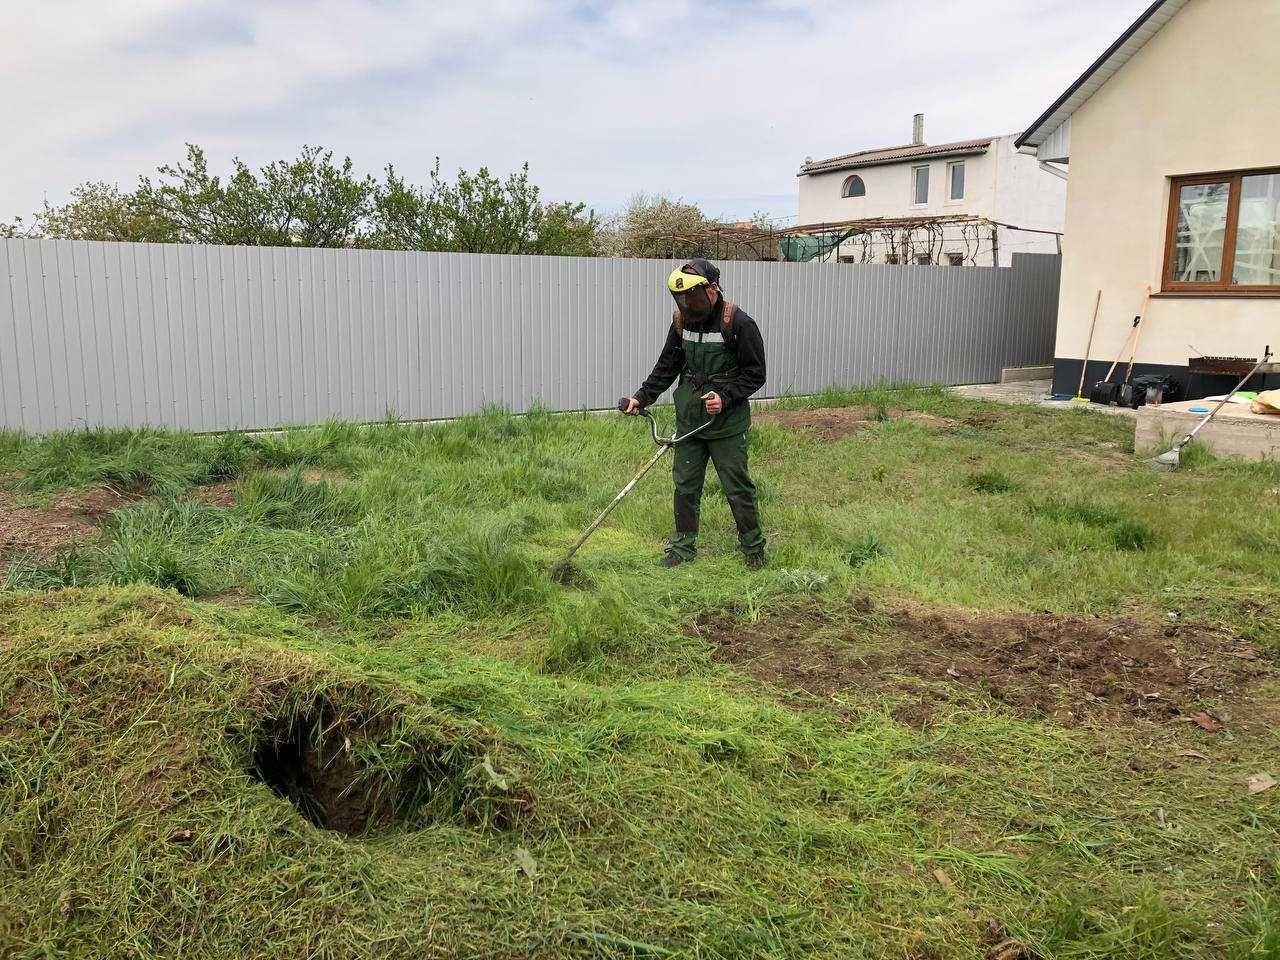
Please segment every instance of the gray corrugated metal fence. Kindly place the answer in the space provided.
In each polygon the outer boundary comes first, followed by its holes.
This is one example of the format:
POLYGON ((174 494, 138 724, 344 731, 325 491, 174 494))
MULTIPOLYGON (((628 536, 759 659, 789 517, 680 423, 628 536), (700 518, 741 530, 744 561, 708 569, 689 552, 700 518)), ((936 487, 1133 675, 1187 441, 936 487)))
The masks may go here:
MULTIPOLYGON (((0 239, 0 427, 36 432, 87 426, 164 425, 203 431, 317 422, 329 416, 359 421, 382 419, 389 410, 404 420, 450 417, 496 403, 521 411, 537 400, 554 409, 603 408, 638 385, 657 355, 672 309, 663 282, 673 263, 662 261, 0 239)), ((1009 269, 755 263, 726 263, 722 275, 728 296, 760 321, 769 354, 766 396, 866 384, 882 379, 951 383, 994 381, 1002 366, 1047 362, 1052 355, 1060 258, 1019 254, 1009 269)))

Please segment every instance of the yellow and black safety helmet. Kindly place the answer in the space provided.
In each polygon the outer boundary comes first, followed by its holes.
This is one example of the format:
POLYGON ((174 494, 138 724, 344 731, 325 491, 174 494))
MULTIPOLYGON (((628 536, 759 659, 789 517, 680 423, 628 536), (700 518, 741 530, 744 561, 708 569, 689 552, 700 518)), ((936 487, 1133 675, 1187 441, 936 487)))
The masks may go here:
POLYGON ((698 258, 692 260, 673 271, 668 278, 668 288, 670 293, 675 296, 687 293, 701 286, 710 286, 719 282, 720 272, 714 265, 704 259, 698 258))
POLYGON ((701 286, 706 286, 711 283, 706 277, 691 273, 685 272, 685 268, 677 268, 669 275, 667 285, 670 293, 677 295, 685 294, 701 286))

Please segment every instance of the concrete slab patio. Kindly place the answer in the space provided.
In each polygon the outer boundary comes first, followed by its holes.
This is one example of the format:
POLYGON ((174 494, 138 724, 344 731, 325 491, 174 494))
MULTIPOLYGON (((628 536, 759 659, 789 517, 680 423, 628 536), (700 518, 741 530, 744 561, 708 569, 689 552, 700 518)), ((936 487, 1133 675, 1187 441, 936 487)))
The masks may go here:
MULTIPOLYGON (((1141 453, 1167 449, 1192 430, 1205 414, 1189 412, 1192 406, 1213 408, 1214 403, 1203 400, 1185 401, 1134 410, 1127 407, 1114 407, 1048 399, 1051 392, 1051 380, 1032 380, 1027 381, 957 386, 950 389, 959 396, 1010 404, 1031 404, 1049 408, 1090 410, 1097 413, 1128 417, 1135 420, 1135 449, 1141 453)), ((1280 459, 1280 416, 1254 414, 1245 405, 1229 404, 1195 438, 1214 455, 1220 457, 1236 456, 1251 460, 1280 459)))
POLYGON ((1085 409, 1104 414, 1135 417, 1137 412, 1127 407, 1112 407, 1093 404, 1082 404, 1066 401, 1050 400, 1052 381, 1044 379, 985 384, 964 385, 951 388, 955 394, 965 397, 1011 404, 1033 404, 1044 407, 1066 409, 1085 409))

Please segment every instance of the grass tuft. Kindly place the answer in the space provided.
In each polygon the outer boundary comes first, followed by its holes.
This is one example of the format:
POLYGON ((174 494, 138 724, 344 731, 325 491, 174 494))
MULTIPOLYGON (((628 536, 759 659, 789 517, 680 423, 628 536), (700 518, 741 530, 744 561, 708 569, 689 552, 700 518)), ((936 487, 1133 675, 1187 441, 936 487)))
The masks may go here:
POLYGON ((966 482, 969 487, 979 493, 996 494, 1013 492, 1019 489, 1019 485, 998 468, 992 468, 970 475, 966 482))
POLYGON ((1120 521, 1120 514, 1112 508, 1089 501, 1069 499, 1060 497, 1049 497, 1029 503, 1029 509, 1032 515, 1056 522, 1081 524, 1094 527, 1109 527, 1120 521))
POLYGON ((845 556, 846 563, 854 570, 860 569, 872 561, 886 553, 887 549, 882 540, 873 533, 868 532, 860 538, 852 543, 845 556))
POLYGON ((1128 551, 1140 551, 1148 549, 1156 540, 1156 535, 1152 529, 1140 521, 1129 519, 1121 519, 1111 526, 1109 534, 1117 550, 1128 551))

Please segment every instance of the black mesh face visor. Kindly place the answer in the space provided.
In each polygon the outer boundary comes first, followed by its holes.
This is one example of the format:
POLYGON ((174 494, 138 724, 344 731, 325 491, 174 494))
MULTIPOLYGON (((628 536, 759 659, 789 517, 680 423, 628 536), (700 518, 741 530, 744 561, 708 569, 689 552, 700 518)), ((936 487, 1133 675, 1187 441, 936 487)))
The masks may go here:
POLYGON ((703 320, 710 314, 712 307, 705 285, 701 285, 687 292, 673 293, 673 298, 682 316, 687 320, 703 320))

